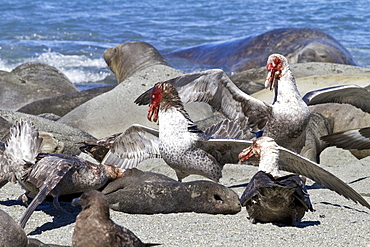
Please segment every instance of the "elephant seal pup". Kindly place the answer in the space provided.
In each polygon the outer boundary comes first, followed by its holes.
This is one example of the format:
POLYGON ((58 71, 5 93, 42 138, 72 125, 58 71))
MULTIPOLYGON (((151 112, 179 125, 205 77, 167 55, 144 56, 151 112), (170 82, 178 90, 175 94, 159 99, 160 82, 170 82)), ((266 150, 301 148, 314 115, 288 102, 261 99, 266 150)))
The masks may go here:
POLYGON ((235 214, 239 212, 241 208, 238 196, 234 191, 220 184, 210 181, 203 181, 179 182, 164 175, 150 172, 145 172, 135 168, 126 170, 122 178, 108 184, 102 192, 105 194, 112 209, 126 213, 139 214, 173 213, 184 212, 190 212, 214 214, 235 214))
POLYGON ((347 49, 331 36, 317 29, 305 28, 282 28, 270 31, 254 37, 249 37, 231 40, 223 42, 212 43, 179 50, 166 54, 166 58, 178 57, 186 59, 191 62, 204 65, 221 68, 227 72, 240 72, 249 69, 263 67, 268 56, 274 53, 278 53, 284 55, 288 60, 289 64, 308 62, 326 62, 351 65, 357 65, 347 49))
POLYGON ((116 76, 118 84, 120 83, 130 76, 135 72, 154 65, 168 65, 160 53, 151 45, 147 43, 143 42, 127 42, 108 49, 104 53, 104 59, 111 70, 116 76))

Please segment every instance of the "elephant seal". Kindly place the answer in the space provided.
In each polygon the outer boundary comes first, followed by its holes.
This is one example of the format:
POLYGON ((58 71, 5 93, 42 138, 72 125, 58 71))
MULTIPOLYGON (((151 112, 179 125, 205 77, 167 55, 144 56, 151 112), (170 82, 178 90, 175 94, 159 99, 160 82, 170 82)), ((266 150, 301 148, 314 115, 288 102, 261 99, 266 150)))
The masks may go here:
POLYGON ((194 63, 221 68, 227 72, 238 72, 246 70, 265 66, 266 60, 269 55, 273 53, 278 53, 284 55, 288 60, 289 64, 308 62, 326 62, 352 65, 356 65, 355 61, 347 49, 331 36, 317 29, 305 28, 284 28, 273 30, 254 37, 249 37, 231 40, 223 42, 212 43, 174 51, 165 55, 165 58, 171 58, 175 57, 184 58, 194 63))
POLYGON ((160 53, 151 45, 147 43, 143 42, 126 42, 118 45, 112 48, 107 49, 104 53, 104 59, 111 70, 115 74, 118 83, 120 83, 137 71, 144 69, 153 65, 168 65, 160 53))
POLYGON ((135 214, 150 214, 167 213, 190 212, 214 214, 235 214, 239 212, 241 208, 238 196, 234 191, 218 183, 210 181, 203 181, 179 182, 164 175, 150 172, 145 172, 134 168, 125 171, 124 175, 122 178, 112 182, 107 185, 102 192, 106 195, 111 208, 118 211, 135 214))

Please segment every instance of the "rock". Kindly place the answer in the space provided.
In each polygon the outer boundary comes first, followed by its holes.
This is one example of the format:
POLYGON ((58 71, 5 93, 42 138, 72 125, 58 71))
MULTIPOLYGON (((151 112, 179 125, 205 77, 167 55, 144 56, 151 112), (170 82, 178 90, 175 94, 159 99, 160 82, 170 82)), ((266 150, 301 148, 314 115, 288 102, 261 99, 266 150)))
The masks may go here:
MULTIPOLYGON (((80 152, 79 148, 82 142, 88 140, 94 140, 94 137, 78 129, 53 121, 40 117, 23 113, 8 111, 0 111, 0 116, 7 121, 12 125, 21 118, 28 119, 32 121, 39 131, 46 132, 44 135, 46 137, 44 142, 45 150, 40 150, 40 152, 48 152, 54 150, 57 152, 61 151, 63 153, 71 155, 78 155, 80 152)), ((4 136, 0 139, 6 143, 7 137, 8 136, 4 136)))
POLYGON ((19 112, 28 113, 28 114, 37 115, 45 113, 52 113, 59 116, 63 116, 78 106, 91 99, 99 95, 109 91, 116 86, 104 86, 78 92, 65 94, 49 98, 34 101, 18 109, 19 112))
MULTIPOLYGON (((367 72, 363 73, 344 74, 330 74, 315 76, 296 78, 297 86, 302 98, 307 92, 328 87, 340 85, 353 84, 364 87, 368 86, 370 83, 369 78, 368 80, 370 74, 367 72)), ((252 94, 252 96, 268 103, 272 102, 273 98, 273 94, 268 90, 263 90, 252 94)))
MULTIPOLYGON (((98 96, 86 102, 73 110, 61 118, 58 122, 78 128, 90 134, 99 139, 117 133, 122 132, 133 124, 141 124, 152 127, 157 128, 156 124, 148 121, 146 117, 147 116, 148 106, 138 106, 133 102, 138 96, 153 86, 156 82, 163 81, 182 75, 182 73, 166 65, 154 65, 136 72, 131 76, 122 82, 109 92, 98 96)), ((186 106, 186 109, 194 121, 204 119, 214 114, 209 106, 201 103, 193 103, 186 106)))
MULTIPOLYGON (((300 78, 313 76, 334 75, 340 76, 346 74, 364 74, 364 79, 370 75, 370 69, 351 65, 338 64, 334 63, 312 62, 307 63, 301 63, 291 64, 290 67, 296 79, 300 78)), ((266 66, 260 68, 250 69, 231 75, 230 78, 240 89, 249 94, 253 94, 260 90, 264 89, 264 84, 267 74, 266 66)), ((325 83, 322 83, 321 87, 325 87, 325 83)))
POLYGON ((55 68, 51 66, 39 63, 27 63, 19 66, 11 72, 0 71, 0 99, 1 109, 6 110, 16 110, 25 105, 36 100, 79 91, 64 75, 55 68))

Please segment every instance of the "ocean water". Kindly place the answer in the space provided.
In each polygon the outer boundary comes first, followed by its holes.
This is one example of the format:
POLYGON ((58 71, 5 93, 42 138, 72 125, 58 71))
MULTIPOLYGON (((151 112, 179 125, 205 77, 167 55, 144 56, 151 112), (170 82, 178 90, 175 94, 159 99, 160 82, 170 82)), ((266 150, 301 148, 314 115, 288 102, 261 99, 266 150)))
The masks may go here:
MULTIPOLYGON (((317 28, 331 35, 351 52, 359 66, 370 67, 370 19, 369 0, 348 1, 342 0, 326 1, 322 0, 313 1, 297 0, 292 1, 240 0, 219 1, 209 0, 186 1, 180 0, 133 1, 105 0, 62 0, 32 1, 18 0, 8 1, 0 0, 0 8, 2 15, 0 19, 0 70, 10 71, 20 64, 31 61, 43 62, 58 68, 74 83, 82 89, 108 84, 116 83, 115 77, 103 59, 103 52, 108 48, 130 41, 141 41, 150 43, 163 53, 192 46, 238 38, 258 35, 276 28, 299 27, 317 28)), ((184 72, 198 71, 203 68, 193 65, 168 61, 171 65, 184 72)))

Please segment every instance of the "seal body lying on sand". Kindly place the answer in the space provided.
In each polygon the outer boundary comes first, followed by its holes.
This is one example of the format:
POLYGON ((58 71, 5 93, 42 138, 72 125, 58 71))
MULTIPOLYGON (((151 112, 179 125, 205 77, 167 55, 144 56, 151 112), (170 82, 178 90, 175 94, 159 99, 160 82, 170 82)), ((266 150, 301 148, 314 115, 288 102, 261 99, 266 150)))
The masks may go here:
POLYGON ((236 72, 265 66, 265 58, 274 53, 279 53, 287 57, 289 63, 318 62, 327 62, 352 65, 356 64, 350 53, 336 40, 331 36, 317 29, 305 28, 283 28, 281 29, 276 29, 254 37, 250 37, 203 45, 175 51, 168 54, 164 57, 177 57, 184 58, 194 63, 220 68, 226 71, 236 72))
POLYGON ((108 184, 102 192, 105 194, 112 209, 128 213, 146 214, 167 213, 190 212, 217 214, 233 214, 238 213, 241 209, 238 196, 234 191, 220 184, 210 181, 205 181, 179 182, 164 175, 150 172, 145 172, 135 168, 126 170, 122 178, 108 184))

